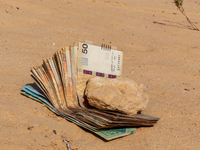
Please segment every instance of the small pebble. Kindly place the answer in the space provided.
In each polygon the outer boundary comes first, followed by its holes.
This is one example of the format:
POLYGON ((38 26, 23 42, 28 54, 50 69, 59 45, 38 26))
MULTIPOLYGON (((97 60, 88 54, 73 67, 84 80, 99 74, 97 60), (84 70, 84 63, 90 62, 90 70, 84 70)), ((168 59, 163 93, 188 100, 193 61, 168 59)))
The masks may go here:
POLYGON ((35 126, 30 126, 26 128, 29 130, 33 130, 31 129, 35 126))
POLYGON ((56 130, 53 130, 54 134, 57 134, 56 130))

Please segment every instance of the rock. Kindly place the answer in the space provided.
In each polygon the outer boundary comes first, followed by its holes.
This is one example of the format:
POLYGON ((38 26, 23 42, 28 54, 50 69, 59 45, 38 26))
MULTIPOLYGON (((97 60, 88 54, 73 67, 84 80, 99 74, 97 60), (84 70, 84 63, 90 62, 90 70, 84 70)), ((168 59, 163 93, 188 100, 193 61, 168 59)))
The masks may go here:
POLYGON ((90 79, 89 79, 85 90, 85 94, 87 98, 90 105, 96 108, 106 110, 116 111, 127 114, 131 115, 135 115, 139 111, 141 111, 146 108, 149 100, 147 94, 143 92, 143 88, 144 88, 143 84, 138 84, 133 81, 126 78, 118 77, 120 78, 115 79, 111 79, 99 77, 95 77, 90 79))

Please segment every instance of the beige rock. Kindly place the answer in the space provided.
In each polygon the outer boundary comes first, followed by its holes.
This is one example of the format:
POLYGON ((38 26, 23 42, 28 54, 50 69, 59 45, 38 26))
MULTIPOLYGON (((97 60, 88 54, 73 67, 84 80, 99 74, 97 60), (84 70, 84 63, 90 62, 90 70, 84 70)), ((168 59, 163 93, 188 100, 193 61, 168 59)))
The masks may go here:
POLYGON ((89 79, 89 80, 86 87, 85 94, 87 97, 89 104, 94 107, 99 109, 116 111, 131 115, 137 114, 138 111, 142 111, 145 107, 146 109, 149 100, 147 94, 143 92, 143 84, 138 84, 133 81, 126 78, 109 79, 100 77, 96 77, 89 79))

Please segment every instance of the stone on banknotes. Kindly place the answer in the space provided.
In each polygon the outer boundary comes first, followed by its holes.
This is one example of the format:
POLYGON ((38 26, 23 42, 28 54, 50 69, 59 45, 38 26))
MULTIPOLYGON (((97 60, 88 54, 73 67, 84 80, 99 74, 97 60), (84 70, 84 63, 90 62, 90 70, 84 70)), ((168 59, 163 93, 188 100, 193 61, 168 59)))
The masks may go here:
POLYGON ((87 97, 88 101, 90 105, 95 107, 96 108, 106 110, 116 111, 127 114, 131 115, 135 115, 139 111, 141 111, 146 108, 149 100, 147 94, 143 92, 144 87, 143 84, 138 84, 132 80, 125 78, 120 77, 116 79, 111 79, 100 77, 94 77, 90 79, 89 79, 85 90, 85 94, 87 97))

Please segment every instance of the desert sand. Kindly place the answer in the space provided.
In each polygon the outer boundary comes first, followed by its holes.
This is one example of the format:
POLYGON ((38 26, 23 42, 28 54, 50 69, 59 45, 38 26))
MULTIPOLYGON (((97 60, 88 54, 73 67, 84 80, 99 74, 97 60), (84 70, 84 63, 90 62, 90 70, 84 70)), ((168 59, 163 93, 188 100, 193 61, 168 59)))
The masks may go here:
MULTIPOLYGON (((68 0, 59 0, 55 1, 51 0, 1 0, 0 3, 0 150, 63 150, 67 149, 66 145, 63 141, 61 136, 63 135, 70 145, 72 150, 166 150, 198 150, 200 146, 200 52, 200 32, 192 30, 189 24, 185 18, 174 5, 173 0, 156 0, 152 1, 146 0, 68 0), (34 82, 30 75, 30 68, 41 64, 43 59, 48 58, 63 47, 71 45, 78 40, 89 40, 98 45, 105 44, 109 44, 116 47, 124 52, 123 76, 145 85, 150 100, 148 106, 142 113, 161 118, 154 127, 143 128, 138 128, 134 134, 121 138, 107 142, 101 139, 93 134, 62 118, 57 116, 41 104, 21 95, 20 91, 23 85, 34 82)), ((183 3, 186 12, 195 25, 200 28, 200 2, 193 0, 188 0, 183 3)))

